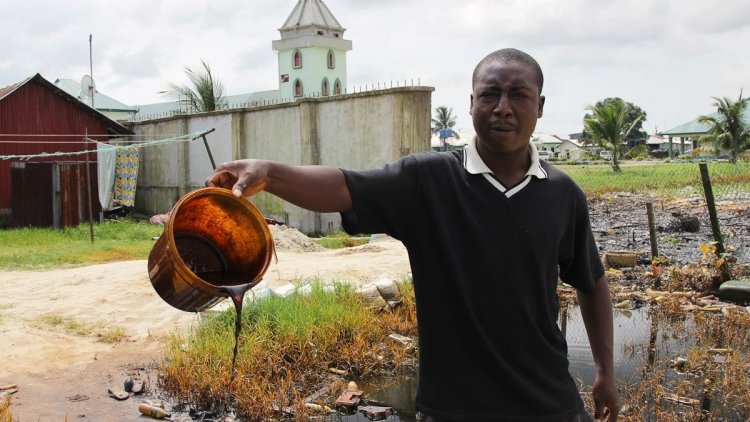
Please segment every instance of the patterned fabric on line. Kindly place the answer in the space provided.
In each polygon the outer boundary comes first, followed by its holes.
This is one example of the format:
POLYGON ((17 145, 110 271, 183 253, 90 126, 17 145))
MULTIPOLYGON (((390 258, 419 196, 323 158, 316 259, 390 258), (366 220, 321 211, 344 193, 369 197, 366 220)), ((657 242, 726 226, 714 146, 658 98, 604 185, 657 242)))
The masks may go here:
POLYGON ((136 146, 128 148, 118 149, 117 152, 115 170, 115 178, 114 201, 125 206, 134 206, 135 195, 139 162, 139 148, 136 146))

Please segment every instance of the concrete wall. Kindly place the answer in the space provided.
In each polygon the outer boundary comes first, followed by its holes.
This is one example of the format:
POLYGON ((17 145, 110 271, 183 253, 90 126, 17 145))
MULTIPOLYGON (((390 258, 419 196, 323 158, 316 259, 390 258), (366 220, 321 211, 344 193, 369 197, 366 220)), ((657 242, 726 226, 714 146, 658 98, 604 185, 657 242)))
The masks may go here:
MULTIPOLYGON (((174 117, 132 124, 132 129, 146 140, 164 139, 211 129, 215 130, 206 137, 216 165, 233 159, 254 158, 274 160, 296 165, 318 164, 350 169, 362 169, 378 167, 410 153, 430 150, 431 87, 402 87, 369 92, 319 98, 304 98, 292 103, 174 117)), ((182 195, 202 186, 213 170, 203 140, 192 140, 142 148, 136 196, 136 210, 146 214, 166 213, 182 195)), ((339 214, 320 214, 301 209, 272 195, 261 193, 250 198, 265 215, 282 221, 307 233, 327 233, 341 229, 339 214)))

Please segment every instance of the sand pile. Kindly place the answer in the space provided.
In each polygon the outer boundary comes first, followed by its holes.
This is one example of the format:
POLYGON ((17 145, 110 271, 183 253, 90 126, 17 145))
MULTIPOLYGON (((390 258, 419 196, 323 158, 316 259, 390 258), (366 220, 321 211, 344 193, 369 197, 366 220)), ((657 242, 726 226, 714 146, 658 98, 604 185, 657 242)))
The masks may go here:
POLYGON ((302 232, 295 228, 290 228, 284 225, 268 225, 277 250, 288 250, 298 252, 306 252, 321 251, 325 249, 316 243, 302 232))

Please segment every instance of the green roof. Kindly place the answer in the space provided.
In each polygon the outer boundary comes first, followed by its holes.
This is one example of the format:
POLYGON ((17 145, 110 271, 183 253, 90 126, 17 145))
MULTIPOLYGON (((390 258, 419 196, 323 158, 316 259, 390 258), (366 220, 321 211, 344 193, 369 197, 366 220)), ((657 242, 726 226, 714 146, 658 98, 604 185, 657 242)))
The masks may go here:
MULTIPOLYGON (((710 125, 698 122, 699 118, 693 120, 666 131, 660 133, 660 135, 673 136, 679 136, 702 135, 707 134, 711 127, 710 125)), ((746 109, 743 115, 743 121, 746 124, 750 124, 750 109, 746 109)), ((710 117, 718 118, 718 113, 717 112, 707 115, 710 117)))

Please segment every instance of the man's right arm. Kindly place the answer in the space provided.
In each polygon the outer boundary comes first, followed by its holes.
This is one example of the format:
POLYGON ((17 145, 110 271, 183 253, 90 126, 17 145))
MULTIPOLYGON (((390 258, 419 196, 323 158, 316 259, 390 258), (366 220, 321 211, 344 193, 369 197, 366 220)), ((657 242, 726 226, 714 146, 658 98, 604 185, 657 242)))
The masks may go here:
POLYGON ((224 163, 217 167, 214 173, 206 180, 206 186, 227 188, 232 190, 235 196, 249 196, 264 190, 296 205, 306 209, 318 212, 343 212, 350 211, 352 207, 351 197, 342 171, 338 168, 325 166, 294 166, 274 161, 247 159, 224 163))

